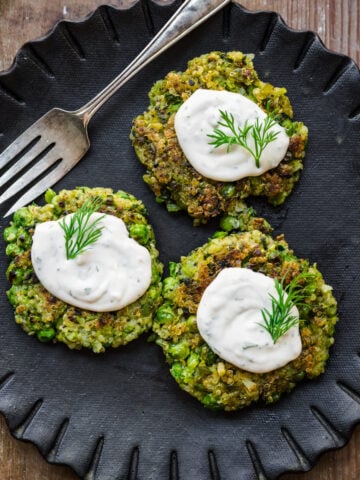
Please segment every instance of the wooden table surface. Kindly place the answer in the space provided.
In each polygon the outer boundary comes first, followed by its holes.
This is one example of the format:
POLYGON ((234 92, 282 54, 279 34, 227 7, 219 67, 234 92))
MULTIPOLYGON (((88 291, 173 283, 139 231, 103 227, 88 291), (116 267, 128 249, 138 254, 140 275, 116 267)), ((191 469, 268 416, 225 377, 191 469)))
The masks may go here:
MULTIPOLYGON (((312 30, 318 33, 328 48, 347 54, 360 64, 360 0, 242 0, 241 4, 250 10, 273 10, 280 13, 288 25, 296 29, 312 30)), ((104 0, 0 0, 0 71, 10 67, 17 50, 27 41, 44 35, 59 19, 80 19, 101 4, 106 3, 119 6, 129 0, 108 1, 104 0)), ((70 468, 48 465, 34 446, 13 439, 7 429, 5 421, 0 415, 0 480, 75 480, 79 478, 70 468)), ((327 453, 322 456, 313 470, 304 474, 289 474, 282 476, 282 480, 358 480, 360 476, 360 425, 355 431, 348 445, 340 450, 327 453)))

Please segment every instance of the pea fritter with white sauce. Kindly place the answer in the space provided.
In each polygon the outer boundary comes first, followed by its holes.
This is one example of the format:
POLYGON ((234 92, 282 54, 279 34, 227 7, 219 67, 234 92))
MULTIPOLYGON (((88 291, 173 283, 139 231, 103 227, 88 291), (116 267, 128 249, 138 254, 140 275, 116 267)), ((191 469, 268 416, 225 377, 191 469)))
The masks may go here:
POLYGON ((164 280, 163 293, 164 300, 157 312, 153 327, 157 344, 161 346, 169 363, 171 374, 181 388, 195 397, 208 408, 231 411, 242 408, 254 402, 262 401, 272 403, 278 400, 283 393, 291 391, 299 381, 305 378, 313 378, 323 373, 329 353, 329 348, 333 343, 334 327, 337 320, 337 306, 330 286, 326 285, 321 274, 315 265, 309 265, 308 261, 296 257, 281 234, 274 239, 270 234, 270 227, 262 218, 253 218, 246 224, 248 231, 232 233, 223 231, 217 232, 209 242, 182 258, 179 263, 170 265, 170 276, 164 280), (214 353, 199 333, 196 316, 199 303, 204 291, 221 270, 228 267, 244 267, 282 281, 286 287, 294 278, 299 277, 300 294, 304 297, 298 308, 300 316, 299 327, 302 345, 302 351, 298 357, 284 366, 266 373, 253 373, 243 370, 224 360, 214 353))
POLYGON ((122 191, 114 192, 110 189, 84 187, 73 190, 63 190, 58 194, 48 190, 45 197, 47 204, 43 206, 32 205, 22 208, 15 213, 10 226, 5 229, 4 234, 7 245, 6 253, 11 259, 6 275, 12 287, 7 292, 9 300, 15 310, 15 320, 28 334, 36 336, 40 341, 64 342, 71 349, 89 348, 98 353, 109 347, 117 347, 128 343, 150 329, 154 314, 161 301, 161 282, 162 266, 158 259, 158 252, 155 246, 154 233, 146 218, 146 210, 143 204, 133 196, 122 191), (74 307, 60 300, 46 290, 41 284, 35 274, 31 259, 32 239, 36 225, 42 222, 60 219, 66 215, 77 211, 86 202, 96 198, 100 202, 98 213, 113 215, 123 220, 130 236, 149 251, 151 257, 152 273, 150 286, 139 299, 119 310, 110 312, 94 312, 74 307))
POLYGON ((232 209, 235 203, 249 196, 265 196, 271 204, 276 205, 283 203, 299 179, 306 147, 308 130, 302 122, 293 121, 293 111, 284 88, 276 87, 259 79, 252 62, 252 55, 246 55, 240 52, 211 52, 190 61, 185 72, 171 72, 162 80, 156 82, 149 93, 150 105, 147 111, 135 118, 131 133, 132 144, 140 161, 146 168, 144 179, 154 193, 158 202, 164 202, 170 211, 186 210, 190 216, 194 218, 194 224, 206 223, 209 219, 232 209), (198 89, 225 90, 243 95, 251 100, 283 127, 289 137, 289 145, 285 156, 278 166, 258 176, 251 176, 230 182, 212 180, 201 175, 190 164, 181 149, 175 132, 174 121, 176 113, 182 104, 198 89))

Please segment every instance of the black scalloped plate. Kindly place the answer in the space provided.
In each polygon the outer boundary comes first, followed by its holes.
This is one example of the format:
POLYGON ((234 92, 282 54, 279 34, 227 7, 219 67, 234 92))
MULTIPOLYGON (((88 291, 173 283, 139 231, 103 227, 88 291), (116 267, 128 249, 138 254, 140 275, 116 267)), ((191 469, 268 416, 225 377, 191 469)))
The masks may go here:
MULTIPOLYGON (((144 200, 156 232, 163 261, 174 260, 205 241, 217 223, 195 230, 185 215, 170 215, 157 203, 141 179, 142 169, 134 155, 128 137, 132 118, 146 108, 148 91, 154 81, 173 69, 183 69, 188 59, 211 50, 239 50, 256 53, 255 65, 261 77, 277 85, 286 86, 297 117, 310 127, 310 142, 302 178, 286 205, 275 209, 256 201, 257 210, 272 222, 278 232, 283 232, 297 254, 316 262, 339 301, 340 320, 326 373, 315 381, 303 382, 289 395, 273 406, 256 406, 234 414, 212 413, 179 389, 169 374, 161 350, 143 338, 123 348, 101 355, 71 351, 60 345, 44 345, 27 336, 13 321, 13 313, 6 299, 4 273, 8 261, 1 255, 0 406, 15 437, 34 442, 49 461, 71 465, 79 475, 89 480, 179 480, 229 480, 272 479, 284 472, 308 470, 321 452, 344 445, 360 417, 360 297, 359 293, 360 252, 360 77, 358 68, 349 58, 329 52, 313 33, 292 31, 274 13, 250 13, 235 5, 231 5, 161 56, 128 84, 97 114, 90 126, 91 150, 84 160, 57 185, 56 189, 87 185, 126 189, 144 200)), ((127 11, 101 7, 86 21, 78 23, 60 22, 46 39, 25 45, 18 54, 14 67, 0 76, 0 151, 52 105, 72 109, 83 104, 111 80, 141 49, 176 8, 141 2, 127 11)))

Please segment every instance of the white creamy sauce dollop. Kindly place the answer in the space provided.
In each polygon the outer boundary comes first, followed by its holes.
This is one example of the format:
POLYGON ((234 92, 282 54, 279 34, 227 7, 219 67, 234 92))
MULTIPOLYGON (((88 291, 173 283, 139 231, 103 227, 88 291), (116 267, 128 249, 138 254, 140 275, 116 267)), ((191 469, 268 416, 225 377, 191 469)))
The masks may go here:
MULTIPOLYGON (((197 89, 181 106, 175 115, 175 129, 178 141, 189 163, 202 175, 208 178, 219 181, 235 181, 250 176, 258 176, 270 169, 275 168, 285 156, 289 145, 289 138, 284 128, 276 123, 269 131, 279 132, 277 138, 266 146, 260 157, 260 167, 256 166, 254 157, 245 149, 238 145, 232 145, 228 153, 226 144, 216 148, 208 143, 212 141, 207 134, 212 134, 221 119, 220 110, 233 114, 235 119, 235 125, 243 127, 246 121, 252 126, 258 119, 263 122, 267 115, 252 101, 240 94, 224 91, 197 89)), ((249 134, 246 141, 253 150, 254 141, 249 134)), ((222 127, 220 128, 230 135, 230 130, 222 127)))
MULTIPOLYGON (((270 294, 277 297, 274 280, 266 275, 244 268, 226 268, 220 272, 210 285, 206 289, 200 301, 197 313, 197 323, 201 335, 213 351, 223 359, 244 370, 255 373, 264 373, 282 367, 299 356, 302 349, 301 339, 298 325, 292 327, 274 343, 269 333, 263 328, 264 322, 261 312, 265 307, 271 312, 271 303, 270 294)), ((299 313, 295 305, 292 309, 291 314, 299 318, 299 313)))
MULTIPOLYGON (((99 217, 103 216, 98 226, 103 228, 100 238, 86 250, 73 259, 67 259, 66 254, 64 232, 57 221, 50 221, 37 224, 33 238, 31 254, 32 263, 36 274, 40 282, 51 294, 67 303, 80 308, 101 312, 118 310, 134 302, 145 293, 151 282, 151 258, 148 250, 130 237, 123 221, 115 216, 93 213, 89 220, 92 221, 99 217)), ((68 223, 72 214, 65 217, 65 221, 68 223)))

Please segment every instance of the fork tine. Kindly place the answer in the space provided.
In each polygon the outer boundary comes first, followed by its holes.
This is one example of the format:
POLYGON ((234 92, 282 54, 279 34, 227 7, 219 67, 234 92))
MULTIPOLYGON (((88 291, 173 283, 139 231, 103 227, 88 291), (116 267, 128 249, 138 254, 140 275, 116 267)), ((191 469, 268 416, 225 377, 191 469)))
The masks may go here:
POLYGON ((0 155, 0 169, 4 168, 9 162, 25 148, 31 144, 37 137, 40 137, 40 132, 36 125, 38 122, 34 124, 24 132, 9 145, 0 155))
POLYGON ((41 194, 61 179, 68 172, 70 168, 67 167, 66 164, 60 164, 55 168, 47 175, 29 189, 24 195, 20 197, 10 209, 5 213, 4 218, 10 215, 23 206, 28 204, 37 198, 41 194))
POLYGON ((41 154, 45 152, 50 150, 56 144, 54 143, 45 145, 48 143, 43 141, 42 142, 40 138, 34 146, 22 157, 0 177, 0 187, 4 185, 12 178, 34 160, 41 154))
MULTIPOLYGON (((59 160, 61 160, 61 155, 55 151, 50 154, 46 155, 31 168, 8 188, 0 197, 0 205, 16 194, 25 187, 38 177, 41 173, 46 172, 47 169, 59 160)), ((64 168, 61 169, 64 171, 64 168)))

